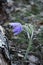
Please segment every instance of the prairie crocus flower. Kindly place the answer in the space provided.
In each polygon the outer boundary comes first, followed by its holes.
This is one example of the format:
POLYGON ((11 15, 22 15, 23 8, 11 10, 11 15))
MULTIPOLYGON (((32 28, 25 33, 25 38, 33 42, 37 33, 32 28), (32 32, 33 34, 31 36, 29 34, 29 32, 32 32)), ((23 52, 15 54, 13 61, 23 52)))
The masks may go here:
POLYGON ((9 25, 13 27, 12 33, 13 31, 14 35, 17 35, 21 33, 23 28, 22 29, 22 24, 17 22, 15 23, 9 23, 9 25))

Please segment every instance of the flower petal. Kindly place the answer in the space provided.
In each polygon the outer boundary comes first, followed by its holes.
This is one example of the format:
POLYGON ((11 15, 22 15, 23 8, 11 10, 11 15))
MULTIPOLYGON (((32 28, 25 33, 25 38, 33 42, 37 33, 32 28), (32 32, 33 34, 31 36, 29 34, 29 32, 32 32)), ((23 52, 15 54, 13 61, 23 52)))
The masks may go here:
POLYGON ((19 25, 21 25, 21 23, 17 22, 15 23, 9 23, 9 25, 15 27, 19 25))

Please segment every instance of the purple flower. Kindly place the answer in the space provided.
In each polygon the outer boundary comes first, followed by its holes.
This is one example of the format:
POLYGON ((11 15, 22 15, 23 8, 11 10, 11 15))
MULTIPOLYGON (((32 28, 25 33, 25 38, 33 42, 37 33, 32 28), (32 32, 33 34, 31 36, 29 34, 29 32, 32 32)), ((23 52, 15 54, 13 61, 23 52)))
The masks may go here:
POLYGON ((9 23, 9 25, 13 27, 12 33, 13 31, 14 35, 17 35, 21 33, 23 28, 22 29, 22 24, 17 22, 15 23, 9 23))

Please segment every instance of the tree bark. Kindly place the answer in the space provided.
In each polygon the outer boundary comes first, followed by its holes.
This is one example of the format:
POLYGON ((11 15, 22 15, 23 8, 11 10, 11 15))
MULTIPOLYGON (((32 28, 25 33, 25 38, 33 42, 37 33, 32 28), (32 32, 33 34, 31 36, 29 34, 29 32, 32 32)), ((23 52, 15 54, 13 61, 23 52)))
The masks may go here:
POLYGON ((6 62, 6 58, 5 60, 3 56, 0 52, 0 65, 9 65, 7 61, 6 62))

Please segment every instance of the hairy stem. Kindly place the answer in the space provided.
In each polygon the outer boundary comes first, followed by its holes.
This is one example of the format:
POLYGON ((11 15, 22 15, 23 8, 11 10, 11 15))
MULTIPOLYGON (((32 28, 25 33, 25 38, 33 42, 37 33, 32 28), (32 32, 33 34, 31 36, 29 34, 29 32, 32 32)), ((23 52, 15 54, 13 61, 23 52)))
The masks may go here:
POLYGON ((30 37, 28 47, 26 51, 26 53, 24 59, 26 59, 31 47, 32 43, 32 39, 30 37))

